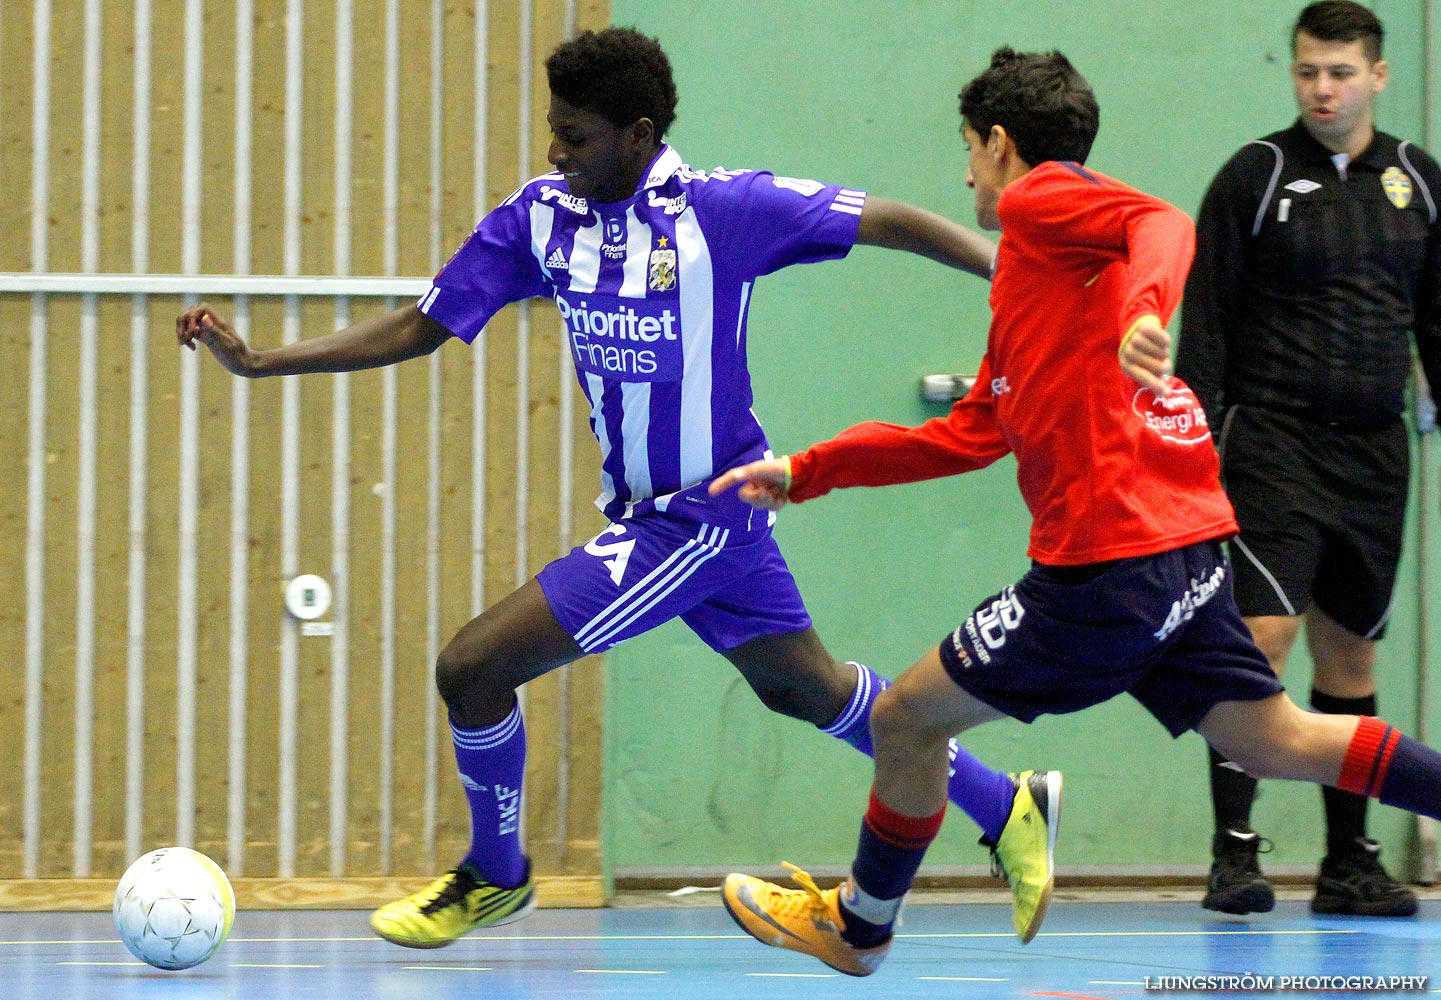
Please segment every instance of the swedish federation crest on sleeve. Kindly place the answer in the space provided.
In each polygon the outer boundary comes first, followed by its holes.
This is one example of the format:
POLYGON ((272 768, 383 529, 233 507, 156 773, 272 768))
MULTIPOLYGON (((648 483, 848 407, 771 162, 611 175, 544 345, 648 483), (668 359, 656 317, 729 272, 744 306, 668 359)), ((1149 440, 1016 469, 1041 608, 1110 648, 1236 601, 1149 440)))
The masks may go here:
POLYGON ((1389 201, 1398 209, 1405 209, 1411 201, 1413 190, 1410 178, 1403 172, 1395 166, 1390 166, 1383 172, 1381 178, 1383 189, 1389 201))
POLYGON ((648 278, 648 286, 651 291, 662 292, 669 291, 675 288, 677 281, 677 260, 675 248, 653 248, 649 255, 648 278))

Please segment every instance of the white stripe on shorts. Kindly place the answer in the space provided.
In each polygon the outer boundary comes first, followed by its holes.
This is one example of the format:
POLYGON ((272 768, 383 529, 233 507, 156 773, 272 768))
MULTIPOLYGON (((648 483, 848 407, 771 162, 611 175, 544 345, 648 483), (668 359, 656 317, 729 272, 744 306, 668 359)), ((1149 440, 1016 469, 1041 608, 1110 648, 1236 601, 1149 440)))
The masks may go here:
POLYGON ((1393 584, 1392 594, 1386 609, 1381 618, 1362 638, 1375 641, 1377 635, 1382 629, 1390 618, 1394 606, 1395 596, 1395 589, 1393 584))
POLYGON ((573 639, 588 652, 594 650, 618 631, 624 628, 670 593, 690 576, 706 561, 718 554, 728 538, 729 530, 703 525, 697 537, 689 540, 576 633, 573 639))
POLYGON ((1260 560, 1255 556, 1238 535, 1232 540, 1250 562, 1254 565, 1270 584, 1276 595, 1282 603, 1288 616, 1295 617, 1297 613, 1292 603, 1274 576, 1260 560))

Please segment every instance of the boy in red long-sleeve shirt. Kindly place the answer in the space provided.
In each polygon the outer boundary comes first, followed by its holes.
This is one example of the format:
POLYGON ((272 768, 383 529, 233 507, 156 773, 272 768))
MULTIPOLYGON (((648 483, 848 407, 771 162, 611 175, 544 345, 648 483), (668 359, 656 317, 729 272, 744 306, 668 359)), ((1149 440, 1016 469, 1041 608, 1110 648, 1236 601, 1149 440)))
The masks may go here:
MULTIPOLYGON (((976 387, 946 417, 912 428, 869 421, 792 457, 745 464, 714 481, 713 493, 739 485, 741 499, 770 510, 842 487, 910 482, 972 471, 1014 451, 1020 489, 1033 518, 1030 571, 1017 583, 989 598, 877 700, 872 716, 877 770, 850 879, 825 892, 797 869, 797 891, 737 873, 725 881, 724 905, 743 928, 765 943, 810 954, 850 975, 869 975, 886 955, 900 903, 941 823, 946 797, 947 739, 985 721, 1078 711, 1125 691, 1177 736, 1192 728, 1251 774, 1336 785, 1428 816, 1441 816, 1441 755, 1375 719, 1306 713, 1289 700, 1238 616, 1221 543, 1237 531, 1202 408, 1185 384, 1164 374, 1165 322, 1178 304, 1195 244, 1191 221, 1175 207, 1082 166, 1097 131, 1099 112, 1089 85, 1060 53, 1017 53, 1004 47, 960 95, 978 221, 1002 232, 991 293, 992 324, 976 387)), ((1028 829, 1038 851, 1053 853, 1060 788, 1033 774, 1028 829)), ((1035 935, 1050 900, 1050 881, 1036 888, 1017 923, 1023 942, 1035 935)))

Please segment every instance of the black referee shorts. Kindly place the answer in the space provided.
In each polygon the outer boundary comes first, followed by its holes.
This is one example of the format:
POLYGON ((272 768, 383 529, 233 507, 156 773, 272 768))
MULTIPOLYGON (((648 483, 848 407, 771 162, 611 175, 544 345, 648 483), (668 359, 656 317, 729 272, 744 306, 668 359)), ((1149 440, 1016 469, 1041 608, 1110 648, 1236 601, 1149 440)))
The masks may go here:
POLYGON ((1373 428, 1337 427, 1291 414, 1242 405, 1229 408, 1218 435, 1223 483, 1236 512, 1241 534, 1230 543, 1236 601, 1243 616, 1300 616, 1312 603, 1352 633, 1369 639, 1380 639, 1388 616, 1402 544, 1409 479, 1409 438, 1401 418, 1373 428))

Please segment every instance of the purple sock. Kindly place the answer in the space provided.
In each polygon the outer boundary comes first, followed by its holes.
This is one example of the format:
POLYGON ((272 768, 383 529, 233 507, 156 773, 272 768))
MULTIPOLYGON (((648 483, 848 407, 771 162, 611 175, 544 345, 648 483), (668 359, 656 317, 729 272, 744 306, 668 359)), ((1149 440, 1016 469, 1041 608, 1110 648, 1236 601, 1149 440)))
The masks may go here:
POLYGON ((966 813, 981 828, 986 843, 995 843, 1009 819, 1016 791, 1016 787, 1009 775, 989 768, 952 739, 950 743, 950 775, 948 783, 948 798, 966 813))
POLYGON ((478 871, 487 882, 505 888, 517 887, 526 879, 528 864, 520 843, 521 794, 526 752, 525 730, 518 703, 511 714, 494 726, 470 731, 451 726, 461 781, 469 801, 472 817, 472 845, 463 862, 478 871))
POLYGON ((869 757, 874 757, 873 745, 869 725, 869 716, 874 700, 891 684, 888 679, 877 674, 871 668, 851 660, 848 665, 853 666, 857 673, 857 682, 849 702, 831 724, 822 728, 822 732, 842 740, 869 757))
MULTIPOLYGON (((950 776, 948 786, 948 798, 965 812, 980 827, 987 841, 995 842, 1009 817, 1016 788, 1007 774, 990 769, 951 739, 950 744, 950 776)), ((874 756, 868 716, 875 698, 891 683, 863 664, 852 662, 857 671, 857 684, 850 700, 835 721, 821 730, 847 743, 868 756, 874 756)))

